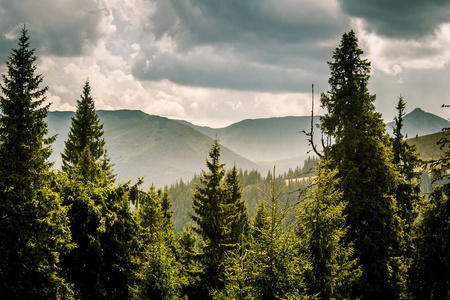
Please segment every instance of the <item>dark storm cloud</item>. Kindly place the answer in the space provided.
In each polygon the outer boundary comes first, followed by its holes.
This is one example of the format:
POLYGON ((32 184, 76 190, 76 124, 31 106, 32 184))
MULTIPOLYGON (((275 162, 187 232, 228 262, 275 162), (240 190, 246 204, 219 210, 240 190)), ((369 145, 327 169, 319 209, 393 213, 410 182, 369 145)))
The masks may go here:
POLYGON ((187 59, 181 58, 168 54, 159 54, 150 61, 135 65, 133 72, 135 76, 149 80, 156 81, 167 79, 177 84, 193 86, 221 88, 240 90, 253 90, 279 92, 283 91, 300 92, 309 88, 309 82, 326 81, 326 77, 322 76, 323 72, 327 68, 326 63, 319 62, 304 61, 304 66, 308 69, 320 70, 322 74, 314 72, 307 72, 301 69, 301 67, 293 68, 273 67, 265 65, 255 65, 243 63, 239 60, 234 62, 225 60, 220 62, 208 59, 201 55, 195 56, 191 56, 187 59))
POLYGON ((94 45, 103 37, 104 33, 102 26, 102 20, 109 12, 96 2, 91 0, 71 1, 62 0, 57 1, 42 0, 38 1, 24 0, 18 1, 0 0, 0 28, 2 35, 0 38, 0 44, 9 46, 0 48, 1 53, 9 53, 11 49, 10 45, 15 47, 17 39, 13 39, 13 43, 11 43, 11 35, 18 35, 24 24, 26 25, 31 37, 32 47, 37 48, 41 54, 50 54, 60 56, 75 56, 82 55, 94 45))
POLYGON ((365 20, 369 30, 374 31, 379 34, 388 37, 402 39, 412 39, 421 38, 433 34, 437 26, 444 23, 450 22, 450 1, 446 0, 375 0, 339 0, 341 4, 342 9, 352 16, 362 18, 365 20))
MULTIPOLYGON (((154 10, 145 27, 146 33, 153 36, 155 43, 168 36, 174 44, 173 52, 159 53, 155 45, 142 45, 142 50, 133 67, 133 75, 140 79, 149 80, 167 79, 178 84, 244 90, 277 91, 302 91, 301 83, 312 82, 318 78, 316 74, 327 69, 326 61, 330 59, 334 48, 343 32, 349 29, 348 18, 341 14, 338 7, 331 8, 328 1, 285 1, 237 0, 221 1, 199 0, 153 1, 154 10), (211 51, 202 53, 203 48, 207 48, 211 51)), ((320 80, 326 80, 319 75, 320 80)))

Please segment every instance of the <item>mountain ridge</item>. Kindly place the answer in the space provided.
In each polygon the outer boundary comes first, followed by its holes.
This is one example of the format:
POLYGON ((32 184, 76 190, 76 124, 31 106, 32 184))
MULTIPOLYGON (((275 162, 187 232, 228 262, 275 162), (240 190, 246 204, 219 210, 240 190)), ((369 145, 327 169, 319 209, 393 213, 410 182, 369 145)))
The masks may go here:
MULTIPOLYGON (((180 179, 190 179, 196 173, 200 173, 205 166, 205 161, 213 140, 205 135, 191 128, 164 117, 149 115, 137 110, 120 110, 108 111, 98 110, 97 114, 104 125, 106 147, 115 171, 118 175, 118 182, 135 180, 139 177, 144 177, 146 187, 153 183, 159 187, 170 184, 180 179)), ((64 150, 64 142, 67 138, 68 131, 71 123, 70 118, 76 113, 72 112, 49 112, 46 120, 49 125, 49 135, 58 134, 57 140, 53 145, 54 150, 50 160, 54 161, 56 170, 61 166, 60 152, 64 150)), ((229 165, 235 163, 243 168, 253 169, 257 167, 253 162, 231 151, 225 147, 222 147, 221 155, 222 161, 229 165)))
MULTIPOLYGON (((250 170, 255 169, 264 173, 276 166, 277 172, 282 173, 301 165, 306 158, 311 155, 307 137, 302 131, 310 132, 311 116, 293 116, 243 120, 222 128, 213 128, 205 126, 198 126, 182 120, 174 120, 164 117, 148 114, 139 110, 97 110, 100 120, 104 125, 106 145, 110 157, 120 181, 137 180, 138 177, 144 177, 146 187, 153 183, 158 187, 171 184, 180 179, 189 180, 195 174, 199 174, 205 167, 205 162, 214 138, 218 138, 222 146, 221 161, 226 163, 229 169, 235 162, 238 168, 250 170)), ((445 127, 450 127, 449 121, 419 109, 415 109, 405 116, 403 131, 409 138, 438 132, 445 127)), ((50 159, 55 162, 55 168, 59 168, 61 164, 60 152, 64 149, 64 145, 74 112, 62 111, 50 111, 46 119, 49 126, 49 135, 58 134, 57 140, 53 145, 54 151, 50 159)), ((391 135, 394 122, 389 122, 386 128, 391 135)), ((314 116, 315 126, 320 120, 320 116, 314 116)))

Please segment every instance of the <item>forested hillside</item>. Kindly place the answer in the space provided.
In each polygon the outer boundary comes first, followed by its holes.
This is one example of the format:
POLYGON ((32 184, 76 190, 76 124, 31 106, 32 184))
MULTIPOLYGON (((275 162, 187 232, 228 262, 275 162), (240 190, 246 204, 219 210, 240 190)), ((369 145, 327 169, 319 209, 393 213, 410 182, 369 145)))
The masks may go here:
MULTIPOLYGON (((291 117, 245 120, 231 125, 224 128, 213 128, 196 126, 186 122, 181 122, 212 138, 216 136, 224 146, 241 155, 255 162, 279 161, 296 157, 300 157, 298 163, 306 159, 309 148, 307 139, 303 132, 304 131, 310 132, 311 122, 311 116, 303 117, 291 117)), ((313 123, 317 125, 319 121, 319 117, 315 115, 313 123)))
MULTIPOLYGON (((312 184, 313 180, 316 176, 316 169, 318 161, 313 156, 304 161, 303 167, 299 167, 280 174, 275 167, 275 174, 273 169, 266 174, 262 174, 256 170, 249 171, 240 169, 239 172, 240 183, 243 189, 242 198, 247 203, 249 216, 254 217, 258 205, 263 197, 264 192, 269 190, 273 182, 275 176, 275 186, 277 190, 285 189, 284 193, 280 195, 279 202, 284 205, 291 206, 298 204, 300 199, 299 196, 304 195, 308 186, 312 184)), ((189 214, 192 213, 192 193, 195 189, 195 184, 199 184, 199 176, 197 175, 187 182, 181 180, 169 186, 168 192, 172 200, 173 214, 173 220, 175 228, 175 232, 179 232, 185 227, 192 225, 189 214)), ((232 167, 226 164, 227 169, 232 167)))
MULTIPOLYGON (((118 174, 118 181, 137 180, 138 177, 144 177, 144 186, 149 187, 152 183, 159 187, 172 184, 179 180, 190 181, 202 166, 210 145, 216 134, 222 146, 222 156, 225 163, 232 165, 235 161, 242 170, 257 170, 264 175, 276 165, 278 172, 283 173, 302 165, 310 150, 307 137, 302 131, 310 132, 310 117, 294 117, 248 120, 223 128, 216 129, 196 126, 188 123, 146 114, 140 111, 120 110, 118 111, 97 111, 104 128, 108 151, 118 174), (178 122, 188 126, 181 126, 178 122), (199 133, 204 133, 207 137, 199 133)), ((421 139, 421 133, 435 133, 450 125, 449 121, 415 108, 411 113, 405 115, 405 126, 410 133, 407 138, 414 144, 417 132, 421 139)), ((54 150, 49 160, 55 161, 54 168, 59 169, 61 165, 61 152, 70 127, 70 118, 74 116, 74 112, 49 112, 45 120, 49 127, 49 135, 59 134, 52 146, 54 150)), ((421 142, 418 151, 427 159, 441 152, 436 145, 436 136, 421 142)), ((392 135, 393 123, 388 123, 388 133, 392 135)), ((319 117, 315 117, 316 123, 319 117)))
MULTIPOLYGON (((0 299, 448 299, 450 288, 450 181, 450 129, 438 134, 407 140, 403 130, 407 123, 406 102, 400 95, 396 107, 397 113, 390 134, 374 105, 376 98, 368 89, 372 65, 364 57, 354 30, 344 33, 330 61, 330 90, 321 94, 320 102, 326 113, 322 116, 317 129, 304 134, 312 151, 301 167, 293 166, 290 171, 281 172, 275 167, 265 175, 257 171, 252 162, 234 154, 214 139, 178 122, 134 111, 108 112, 96 111, 90 80, 79 87, 76 113, 49 113, 49 105, 45 105, 47 87, 37 71, 35 50, 30 47, 30 38, 25 26, 7 62, 0 98, 0 299), (168 188, 144 187, 141 179, 131 178, 150 168, 153 180, 172 172, 182 175, 181 159, 198 173, 191 181, 180 180, 168 188), (439 149, 421 150, 433 154, 420 156, 416 149, 424 149, 434 139, 439 149), (118 163, 127 162, 135 173, 127 173, 118 163), (321 148, 315 144, 314 134, 324 136, 321 148), (422 188, 423 179, 430 180, 426 197, 422 188), (64 133, 59 143, 53 133, 64 133), (51 168, 56 161, 60 169, 51 168)), ((231 145, 233 140, 247 140, 237 132, 223 137, 231 145)), ((255 123, 261 137, 272 129, 255 123)), ((255 131, 252 120, 237 124, 255 131)), ((276 127, 272 133, 283 130, 276 127)))
MULTIPOLYGON (((124 182, 131 180, 135 181, 140 177, 144 177, 144 187, 149 187, 152 183, 159 187, 171 184, 180 179, 189 180, 203 165, 211 144, 212 139, 187 126, 182 125, 178 122, 162 117, 148 115, 140 111, 96 111, 104 127, 104 138, 107 143, 106 148, 118 174, 117 181, 124 182)), ((53 146, 54 150, 50 159, 56 162, 54 167, 58 169, 61 164, 61 156, 70 126, 70 118, 74 116, 74 112, 50 112, 46 119, 49 125, 49 135, 59 134, 53 146)), ((257 169, 257 165, 245 158, 223 147, 223 160, 228 164, 235 163, 245 169, 257 169)))

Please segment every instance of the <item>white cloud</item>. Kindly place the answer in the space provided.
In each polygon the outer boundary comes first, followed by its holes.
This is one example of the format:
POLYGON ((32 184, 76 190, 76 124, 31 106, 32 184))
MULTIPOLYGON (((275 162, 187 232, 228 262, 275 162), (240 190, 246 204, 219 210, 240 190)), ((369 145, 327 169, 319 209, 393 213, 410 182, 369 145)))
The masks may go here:
POLYGON ((360 20, 355 23, 358 27, 358 32, 360 39, 367 48, 367 56, 372 63, 373 67, 389 75, 396 75, 402 72, 403 68, 416 69, 443 69, 450 61, 450 23, 439 25, 434 34, 421 39, 410 39, 406 40, 382 37, 372 32, 366 31, 364 22, 360 20))

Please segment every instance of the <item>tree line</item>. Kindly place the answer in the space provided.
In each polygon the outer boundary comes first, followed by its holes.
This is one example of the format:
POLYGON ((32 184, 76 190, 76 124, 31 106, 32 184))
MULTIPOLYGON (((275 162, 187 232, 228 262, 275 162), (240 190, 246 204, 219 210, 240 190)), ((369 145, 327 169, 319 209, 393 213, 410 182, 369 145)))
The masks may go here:
MULTIPOLYGON (((47 87, 40 87, 44 78, 36 73, 34 49, 30 49, 29 36, 24 27, 17 47, 8 58, 0 99, 0 297, 4 299, 450 299, 450 215, 448 174, 450 153, 448 134, 438 142, 444 151, 441 160, 422 162, 414 148, 406 142, 402 134, 405 101, 399 97, 393 138, 388 136, 380 114, 374 110, 375 97, 367 90, 371 64, 363 57, 353 30, 344 34, 329 63, 331 90, 321 95, 321 105, 328 111, 321 119, 323 151, 317 151, 318 160, 313 183, 287 195, 284 180, 276 180, 275 170, 266 177, 267 183, 258 191, 260 200, 250 216, 241 181, 260 180, 261 174, 240 172, 236 165, 227 170, 220 160, 220 143, 215 139, 206 162, 206 167, 192 184, 192 194, 183 196, 191 200, 189 215, 192 224, 175 233, 173 219, 172 202, 168 188, 143 190, 139 187, 142 182, 115 184, 114 166, 107 154, 102 125, 96 113, 89 80, 85 82, 63 151, 61 172, 53 170, 49 158, 54 137, 49 137, 45 119, 50 106, 44 104, 47 87), (422 168, 428 168, 438 182, 425 202, 420 186, 422 168)), ((311 130, 311 145, 316 150, 311 130)))

